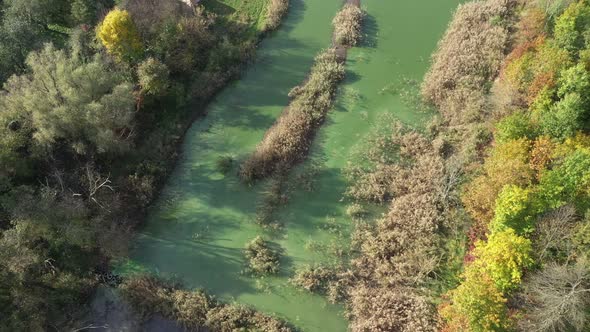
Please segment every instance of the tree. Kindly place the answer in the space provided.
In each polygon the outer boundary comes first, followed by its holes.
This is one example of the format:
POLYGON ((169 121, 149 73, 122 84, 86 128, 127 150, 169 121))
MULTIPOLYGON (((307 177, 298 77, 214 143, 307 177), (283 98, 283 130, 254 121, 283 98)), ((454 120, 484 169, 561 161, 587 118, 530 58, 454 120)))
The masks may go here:
POLYGON ((71 4, 71 17, 74 23, 79 24, 92 24, 96 18, 97 6, 98 1, 94 0, 73 0, 71 4))
POLYGON ((462 198, 467 211, 487 230, 488 224, 493 217, 496 204, 496 199, 501 190, 507 185, 513 185, 526 186, 530 184, 533 178, 533 173, 529 163, 529 152, 531 148, 531 142, 525 138, 521 138, 495 146, 491 151, 490 155, 485 161, 483 168, 483 174, 475 178, 472 182, 468 184, 462 198))
POLYGON ((502 331, 511 325, 511 321, 509 320, 506 305, 507 300, 498 288, 492 278, 476 266, 471 265, 466 268, 463 276, 464 280, 458 287, 449 293, 451 302, 444 305, 439 309, 441 316, 446 322, 446 327, 445 331, 460 332, 465 331, 480 332, 495 331, 502 331))
POLYGON ((554 28, 554 38, 558 46, 574 53, 584 47, 585 42, 584 37, 584 33, 590 26, 590 8, 585 1, 576 1, 570 5, 556 21, 554 28))
POLYGON ((476 260, 473 264, 473 268, 485 271, 494 282, 500 291, 505 292, 515 288, 520 284, 523 273, 523 269, 531 266, 533 262, 531 257, 532 245, 530 240, 516 234, 513 229, 508 229, 498 232, 493 232, 489 237, 487 242, 479 241, 476 245, 475 252, 476 260))
POLYGON ((138 72, 139 83, 145 93, 158 96, 164 94, 169 86, 169 71, 166 65, 156 59, 150 57, 139 65, 138 72))
POLYGON ((575 205, 583 210, 587 209, 589 204, 590 192, 588 188, 590 184, 590 150, 586 148, 579 148, 574 151, 561 160, 557 164, 552 170, 548 171, 541 177, 538 191, 544 205, 548 209, 555 209, 569 202, 574 202, 575 205))
POLYGON ((533 274, 525 285, 527 298, 526 315, 522 324, 525 330, 532 331, 586 331, 588 326, 588 319, 587 310, 590 305, 590 272, 586 261, 582 260, 573 265, 561 265, 554 263, 550 263, 541 270, 533 274))
POLYGON ((135 25, 131 17, 127 11, 116 8, 109 12, 97 28, 97 36, 109 53, 119 60, 130 61, 137 58, 141 55, 143 48, 139 34, 135 25))
POLYGON ((529 233, 535 229, 533 223, 537 213, 536 198, 534 193, 531 189, 526 189, 513 185, 506 185, 499 194, 496 200, 495 216, 490 225, 490 231, 495 232, 502 231, 508 228, 513 228, 518 234, 529 233))
POLYGON ((585 118, 587 112, 585 106, 584 101, 578 93, 568 93, 551 108, 544 110, 540 113, 540 123, 543 133, 552 137, 562 140, 573 135, 584 127, 583 119, 585 118))
MULTIPOLYGON (((31 74, 12 77, 4 86, 6 93, 0 97, 0 104, 4 111, 0 116, 5 121, 16 120, 20 122, 24 136, 32 135, 34 145, 42 149, 56 148, 63 144, 70 147, 79 154, 92 153, 113 153, 124 151, 129 145, 129 130, 133 125, 133 114, 134 98, 132 94, 132 85, 124 81, 122 77, 109 69, 103 59, 97 56, 90 62, 82 63, 68 56, 65 51, 56 49, 49 43, 41 52, 32 52, 26 61, 31 74)), ((10 128, 0 128, 4 132, 8 132, 10 128)))
POLYGON ((14 73, 22 73, 25 69, 25 60, 28 53, 43 46, 43 43, 48 41, 57 40, 65 36, 49 28, 51 24, 67 25, 66 19, 69 8, 67 0, 7 0, 0 3, 0 9, 2 12, 2 21, 0 25, 0 82, 4 82, 8 77, 14 73))
POLYGON ((496 129, 494 136, 496 142, 500 144, 505 143, 511 140, 522 138, 534 139, 537 135, 537 131, 528 114, 524 112, 517 112, 506 117, 505 117, 496 124, 496 129))

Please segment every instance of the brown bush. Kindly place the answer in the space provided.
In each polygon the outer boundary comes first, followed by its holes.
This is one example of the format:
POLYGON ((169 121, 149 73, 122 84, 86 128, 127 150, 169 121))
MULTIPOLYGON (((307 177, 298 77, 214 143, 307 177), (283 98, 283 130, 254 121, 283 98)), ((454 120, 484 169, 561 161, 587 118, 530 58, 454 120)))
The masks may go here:
POLYGON ((228 332, 247 330, 256 330, 274 332, 289 332, 293 330, 279 319, 258 312, 247 307, 220 303, 201 291, 188 291, 180 289, 177 285, 169 283, 151 276, 139 276, 125 280, 121 287, 122 293, 142 318, 147 319, 156 314, 160 314, 166 318, 180 322, 187 328, 191 330, 208 329, 213 331, 228 332))
POLYGON ((247 331, 289 332, 293 331, 283 323, 275 318, 258 313, 246 307, 238 305, 223 305, 214 308, 207 313, 207 327, 214 331, 224 332, 247 331))
POLYGON ((350 327, 353 332, 425 332, 436 331, 436 321, 433 320, 434 314, 434 308, 426 299, 417 294, 412 289, 396 288, 388 289, 378 288, 374 288, 363 285, 352 290, 350 306, 351 307, 350 314, 352 321, 350 327))
POLYGON ((348 196, 360 201, 366 201, 378 203, 383 203, 391 200, 392 198, 407 194, 411 191, 415 192, 427 190, 423 186, 424 182, 433 181, 437 176, 436 172, 440 172, 442 164, 432 168, 429 162, 435 160, 429 158, 434 152, 433 148, 423 135, 403 127, 398 123, 386 117, 379 120, 380 125, 372 129, 371 133, 361 142, 359 156, 355 156, 345 169, 344 174, 350 183, 346 192, 348 196), (417 181, 411 183, 408 179, 417 181))
POLYGON ((434 104, 448 121, 453 124, 467 123, 476 120, 485 110, 486 96, 491 83, 497 75, 505 55, 509 38, 509 32, 508 27, 512 19, 512 7, 516 6, 517 0, 489 0, 471 2, 460 6, 454 16, 432 59, 432 65, 424 80, 422 87, 422 93, 426 100, 434 104))
POLYGON ((355 46, 360 41, 362 32, 362 22, 364 14, 361 8, 356 5, 350 3, 345 5, 341 11, 336 16, 333 20, 332 23, 334 27, 334 40, 337 45, 348 46, 355 46))
POLYGON ((240 175, 243 180, 250 181, 262 178, 278 172, 288 170, 299 160, 306 155, 315 131, 322 123, 331 106, 336 91, 337 85, 344 77, 344 67, 334 49, 329 49, 324 51, 317 56, 308 79, 304 85, 294 88, 290 94, 293 100, 277 121, 267 132, 261 143, 257 147, 255 151, 241 166, 240 175))
POLYGON ((266 22, 262 30, 266 32, 267 31, 274 30, 280 26, 282 18, 284 17, 288 10, 289 4, 289 0, 271 0, 267 8, 266 22))
POLYGON ((261 236, 258 236, 247 244, 244 250, 244 253, 247 260, 247 266, 248 272, 261 275, 268 274, 274 274, 278 273, 280 268, 279 253, 277 249, 271 247, 270 243, 264 240, 261 236))

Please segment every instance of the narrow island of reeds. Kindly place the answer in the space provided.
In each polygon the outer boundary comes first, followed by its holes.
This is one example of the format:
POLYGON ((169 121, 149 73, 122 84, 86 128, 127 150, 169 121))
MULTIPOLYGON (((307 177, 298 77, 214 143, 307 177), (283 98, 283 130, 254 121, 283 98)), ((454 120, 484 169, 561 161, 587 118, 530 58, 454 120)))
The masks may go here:
POLYGON ((286 171, 307 155, 317 129, 322 125, 329 110, 331 109, 338 85, 345 76, 344 63, 346 59, 346 48, 356 45, 361 38, 361 24, 364 12, 355 4, 346 4, 333 20, 334 29, 333 46, 323 51, 318 55, 307 79, 303 84, 292 89, 289 95, 291 102, 273 126, 268 130, 256 149, 242 164, 240 170, 240 176, 244 181, 248 182, 263 178, 286 171))

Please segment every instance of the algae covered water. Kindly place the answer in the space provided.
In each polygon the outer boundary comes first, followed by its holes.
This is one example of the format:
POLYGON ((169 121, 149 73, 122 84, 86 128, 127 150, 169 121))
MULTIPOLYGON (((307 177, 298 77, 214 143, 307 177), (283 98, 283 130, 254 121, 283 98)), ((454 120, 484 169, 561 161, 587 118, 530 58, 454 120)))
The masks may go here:
POLYGON ((310 186, 295 186, 287 205, 278 212, 284 228, 277 232, 264 231, 254 222, 255 208, 265 183, 251 187, 241 183, 236 175, 237 166, 225 175, 218 171, 217 162, 225 156, 240 161, 251 152, 288 103, 287 95, 290 89, 304 80, 316 54, 330 44, 332 19, 343 3, 339 0, 291 0, 290 12, 280 30, 261 44, 256 61, 239 81, 224 90, 208 108, 206 118, 196 121, 185 137, 182 156, 156 204, 151 209, 145 226, 137 237, 129 260, 117 268, 123 272, 147 271, 166 277, 178 277, 187 287, 202 288, 226 301, 243 303, 285 319, 304 331, 347 331, 347 323, 340 306, 329 304, 325 299, 294 288, 287 282, 296 266, 339 259, 332 252, 347 243, 350 221, 345 215, 346 201, 342 196, 346 185, 342 172, 353 147, 369 130, 381 114, 391 114, 406 122, 419 123, 429 115, 412 107, 418 83, 428 66, 428 59, 459 0, 416 0, 408 1, 362 0, 367 13, 364 31, 366 35, 363 45, 350 51, 347 66, 347 79, 343 85, 334 109, 316 138, 310 159, 295 169, 290 179, 294 183, 299 181, 301 173, 311 174, 310 186), (243 246, 261 233, 281 245, 284 251, 279 277, 254 278, 244 274, 243 246))

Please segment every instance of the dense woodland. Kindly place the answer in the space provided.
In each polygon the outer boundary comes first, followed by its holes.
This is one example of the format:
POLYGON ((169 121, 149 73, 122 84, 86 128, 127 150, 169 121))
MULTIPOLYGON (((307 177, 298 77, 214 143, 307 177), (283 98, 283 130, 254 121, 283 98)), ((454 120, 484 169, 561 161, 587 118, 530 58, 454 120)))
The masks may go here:
POLYGON ((121 1, 99 0, 8 0, 0 2, 0 76, 3 86, 0 96, 0 315, 0 331, 62 330, 92 294, 94 287, 108 276, 108 260, 125 253, 129 238, 174 160, 177 143, 187 127, 214 93, 237 75, 253 54, 257 41, 265 32, 277 27, 287 8, 287 1, 256 2, 263 12, 247 4, 236 15, 218 15, 213 8, 209 11, 177 1, 125 0, 121 1))
MULTIPOLYGON (((305 266, 295 271, 290 283, 303 290, 325 295, 331 302, 344 304, 352 332, 425 331, 588 331, 590 327, 590 2, 585 0, 476 0, 459 6, 435 53, 420 91, 425 102, 439 111, 426 128, 411 128, 388 116, 378 120, 370 134, 360 140, 344 174, 348 180, 345 200, 354 230, 346 257, 341 264, 305 266), (376 205, 387 210, 376 218, 368 210, 376 205)), ((109 276, 109 260, 125 255, 128 243, 176 157, 176 147, 186 129, 213 95, 238 74, 265 33, 278 27, 289 3, 279 0, 244 3, 243 10, 231 15, 216 12, 215 6, 191 6, 175 0, 0 0, 0 236, 0 331, 66 330, 97 287, 109 276)), ((256 221, 268 227, 275 209, 282 204, 286 173, 305 158, 316 131, 324 122, 344 73, 345 49, 360 42, 363 11, 349 3, 334 17, 334 47, 319 54, 307 80, 289 93, 292 101, 255 150, 241 165, 239 176, 248 183, 270 177, 256 221)), ((296 329, 275 318, 238 305, 223 304, 202 291, 187 291, 175 283, 144 276, 114 282, 142 318, 158 313, 191 329, 289 331, 296 329)), ((245 245, 246 273, 256 276, 278 273, 281 250, 259 236, 245 245)), ((233 161, 220 159, 218 168, 227 170, 233 161)))

